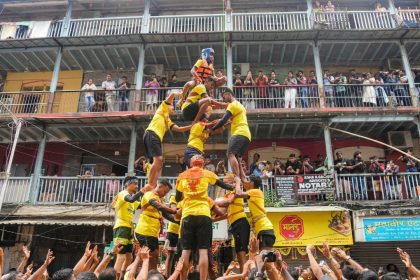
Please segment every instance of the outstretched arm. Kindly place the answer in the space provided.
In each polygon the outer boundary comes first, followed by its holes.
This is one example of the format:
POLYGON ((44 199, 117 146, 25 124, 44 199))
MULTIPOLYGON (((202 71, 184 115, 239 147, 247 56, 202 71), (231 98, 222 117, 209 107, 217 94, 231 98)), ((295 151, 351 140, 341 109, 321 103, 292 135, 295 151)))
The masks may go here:
POLYGON ((79 261, 75 266, 73 269, 75 276, 76 276, 82 272, 88 259, 92 253, 92 251, 90 248, 91 244, 89 240, 86 246, 84 254, 79 261))
POLYGON ((192 126, 193 125, 191 125, 180 127, 179 126, 174 124, 171 128, 172 131, 177 132, 185 132, 190 130, 192 126))
POLYGON ((27 279, 30 280, 37 280, 41 279, 41 278, 48 267, 55 258, 53 255, 53 253, 49 248, 46 259, 42 266, 33 274, 27 279))
POLYGON ((214 131, 219 128, 225 125, 232 116, 232 113, 228 111, 227 110, 225 114, 222 118, 212 129, 212 131, 214 131))
POLYGON ((182 96, 182 92, 178 93, 172 93, 166 98, 165 103, 169 105, 173 103, 175 97, 177 97, 181 98, 182 96))
POLYGON ((232 186, 228 184, 227 184, 221 180, 219 179, 217 179, 215 184, 213 185, 218 186, 226 190, 232 191, 234 189, 233 186, 232 186))
POLYGON ((130 195, 129 194, 124 197, 124 199, 127 203, 128 202, 132 203, 136 201, 140 201, 142 197, 145 194, 141 191, 137 192, 136 194, 130 195))
POLYGON ((28 246, 23 246, 22 249, 22 251, 24 255, 20 264, 17 270, 20 273, 24 273, 25 268, 30 257, 30 252, 27 247, 28 246))
POLYGON ((314 256, 313 257, 313 252, 315 249, 316 248, 312 245, 308 244, 306 250, 310 264, 310 267, 316 278, 319 280, 322 278, 323 274, 323 273, 314 256))
POLYGON ((420 276, 420 270, 419 270, 412 264, 410 255, 406 252, 399 248, 397 248, 397 252, 399 253, 401 260, 404 264, 405 265, 408 272, 412 278, 419 278, 420 276))
POLYGON ((149 200, 149 204, 159 211, 163 213, 172 214, 176 214, 176 208, 175 210, 159 202, 154 199, 150 199, 152 200, 149 200))

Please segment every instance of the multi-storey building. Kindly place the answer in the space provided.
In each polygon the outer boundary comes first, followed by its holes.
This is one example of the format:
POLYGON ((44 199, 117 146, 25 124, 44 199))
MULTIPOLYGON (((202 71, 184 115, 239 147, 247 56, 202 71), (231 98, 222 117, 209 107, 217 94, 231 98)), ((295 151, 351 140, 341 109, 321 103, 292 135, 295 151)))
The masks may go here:
MULTIPOLYGON (((325 199, 325 188, 315 196, 298 193, 298 179, 293 178, 288 185, 270 179, 265 186, 266 196, 276 196, 276 187, 284 189, 278 195, 291 191, 295 203, 306 207, 280 209, 275 222, 281 246, 290 247, 291 262, 299 253, 299 238, 311 231, 311 219, 318 217, 326 225, 303 238, 316 243, 332 234, 327 231, 334 227, 333 218, 344 209, 352 212, 354 244, 351 237, 336 244, 350 246, 352 253, 366 263, 378 265, 377 253, 395 262, 392 240, 403 241, 397 245, 408 249, 417 247, 419 236, 404 234, 398 237, 386 235, 373 219, 379 219, 390 233, 396 219, 402 223, 398 231, 410 230, 406 219, 419 223, 418 211, 414 206, 419 197, 417 190, 419 174, 405 172, 405 163, 397 161, 400 154, 380 144, 335 130, 339 129, 379 140, 400 148, 412 148, 415 154, 420 153, 419 137, 420 129, 418 99, 420 83, 415 69, 420 67, 420 17, 419 2, 414 0, 383 1, 381 8, 368 1, 351 0, 333 1, 334 7, 320 8, 310 0, 257 2, 244 0, 203 1, 170 0, 118 1, 73 0, 49 1, 0 0, 0 102, 1 165, 6 170, 16 128, 13 118, 22 122, 9 180, 1 179, 5 195, 1 212, 2 242, 12 252, 20 242, 32 242, 36 256, 49 246, 55 246, 56 260, 71 261, 82 242, 89 239, 101 243, 110 242, 113 214, 108 205, 121 186, 123 175, 136 172, 135 161, 143 153, 142 136, 153 114, 153 108, 148 108, 146 96, 155 92, 143 86, 153 73, 170 80, 175 73, 179 81, 189 81, 189 69, 199 57, 201 48, 212 47, 215 51, 215 68, 224 72, 228 79, 227 86, 233 87, 238 99, 248 108, 248 116, 253 138, 246 159, 248 167, 257 152, 264 160, 285 162, 291 154, 306 155, 315 160, 320 153, 332 168, 336 151, 341 151, 350 160, 356 150, 361 151, 364 161, 375 155, 382 160, 396 160, 401 173, 391 175, 382 173, 336 174, 328 203, 344 208, 312 206, 325 199), (275 70, 279 85, 270 86, 250 84, 239 86, 235 81, 236 74, 244 81, 249 71, 256 77, 259 69, 268 75, 275 70), (131 85, 128 90, 101 90, 108 73, 118 84, 125 75, 131 85), (91 78, 99 90, 92 92, 95 103, 89 110, 81 87, 91 78), (284 85, 289 71, 302 71, 309 79, 296 86, 284 85), (283 233, 286 222, 297 224, 295 231, 283 233), (305 216, 302 222, 288 221, 296 216, 305 216), (115 104, 107 102, 107 96, 113 96, 115 104), (363 241, 381 241, 376 246, 363 241), (93 177, 83 176, 86 171, 92 171, 93 177), (378 237, 368 237, 375 229, 378 237), (372 254, 363 254, 369 246, 372 254), (366 74, 372 73, 373 82, 366 74)), ((188 135, 169 132, 163 146, 165 162, 162 176, 173 177, 180 171, 178 160, 184 149, 188 135)), ((224 158, 228 134, 210 138, 206 148, 214 164, 224 158)), ((162 82, 157 92, 161 100, 173 88, 162 82)), ((172 120, 183 124, 178 110, 172 120)), ((418 230, 411 222, 411 232, 418 230)))

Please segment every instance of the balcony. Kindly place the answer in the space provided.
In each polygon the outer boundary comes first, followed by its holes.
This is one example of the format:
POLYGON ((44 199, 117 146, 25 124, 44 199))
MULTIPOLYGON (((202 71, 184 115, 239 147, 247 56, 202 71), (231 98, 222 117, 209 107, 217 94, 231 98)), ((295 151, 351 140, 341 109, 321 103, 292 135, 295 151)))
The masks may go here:
POLYGON ((35 36, 35 32, 31 32, 31 28, 17 31, 15 35, 11 34, 3 35, 2 39, 26 39, 46 37, 53 38, 128 35, 140 34, 144 35, 151 34, 189 34, 235 32, 264 32, 326 30, 337 30, 341 31, 350 30, 364 31, 381 30, 397 30, 403 28, 417 28, 420 23, 420 9, 414 9, 398 10, 397 14, 393 15, 388 11, 384 12, 368 11, 350 11, 316 12, 310 14, 305 11, 294 12, 254 13, 232 13, 231 17, 223 14, 182 15, 166 16, 149 16, 145 23, 143 16, 110 17, 102 18, 70 19, 67 35, 62 33, 65 24, 61 20, 51 22, 48 32, 43 36, 35 36))
MULTIPOLYGON (((317 111, 318 112, 346 112, 365 111, 376 112, 380 111, 413 110, 418 110, 416 101, 418 93, 412 96, 408 84, 357 85, 351 84, 335 85, 324 85, 324 95, 320 97, 318 85, 306 85, 290 86, 286 85, 268 86, 237 86, 233 87, 236 98, 245 106, 249 113, 255 113, 267 111, 296 113, 317 111)), ((81 113, 94 115, 98 113, 131 112, 141 112, 152 115, 154 111, 152 104, 159 104, 171 92, 180 92, 183 88, 164 88, 150 89, 144 88, 139 91, 133 90, 114 90, 110 91, 98 90, 91 92, 92 96, 89 100, 85 97, 86 93, 82 91, 57 91, 53 94, 49 92, 4 92, 0 94, 0 101, 4 104, 0 109, 0 115, 20 114, 25 116, 56 113, 81 113)), ((220 101, 223 89, 219 88, 211 95, 220 101)), ((180 108, 176 106, 176 99, 174 105, 175 112, 180 114, 180 108)), ((416 92, 420 88, 420 84, 416 84, 416 92)))
MULTIPOLYGON (((408 173, 386 174, 337 174, 333 177, 321 175, 308 175, 290 176, 286 175, 263 179, 263 190, 266 201, 280 200, 293 205, 304 203, 308 204, 328 201, 338 203, 357 201, 397 201, 418 199, 417 187, 420 179, 420 173, 408 173), (310 186, 306 182, 312 180, 322 182, 321 187, 310 186)), ((9 204, 21 204, 50 205, 59 204, 70 205, 79 204, 94 205, 111 203, 116 194, 124 189, 123 183, 124 177, 91 177, 87 178, 73 177, 41 176, 36 184, 33 184, 33 177, 11 177, 8 183, 4 203, 9 204)), ((139 185, 143 187, 148 179, 144 177, 139 177, 139 185)), ((176 181, 176 177, 166 177, 173 185, 176 181)), ((3 186, 4 179, 0 179, 0 190, 3 186)))

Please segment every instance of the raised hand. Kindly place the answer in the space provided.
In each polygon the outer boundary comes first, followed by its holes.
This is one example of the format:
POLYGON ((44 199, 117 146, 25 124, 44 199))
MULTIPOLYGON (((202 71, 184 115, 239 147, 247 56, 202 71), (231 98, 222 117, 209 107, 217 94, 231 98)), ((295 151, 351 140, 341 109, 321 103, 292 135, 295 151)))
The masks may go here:
POLYGON ((50 249, 49 248, 44 264, 48 265, 46 266, 50 265, 55 258, 53 254, 53 251, 50 249))
POLYGON ((86 246, 85 249, 84 255, 86 256, 90 256, 92 252, 91 248, 90 250, 91 244, 91 243, 92 242, 88 241, 86 246))
POLYGON ((323 250, 322 252, 325 257, 329 259, 333 258, 332 257, 331 252, 329 246, 325 240, 323 243, 323 250))
POLYGON ((123 244, 122 246, 119 242, 115 242, 112 249, 112 254, 116 255, 117 254, 119 253, 124 249, 123 244))
POLYGON ((24 255, 25 259, 27 259, 27 261, 30 257, 30 252, 27 246, 23 246, 22 249, 22 251, 24 255))
POLYGON ((138 252, 138 254, 143 261, 147 259, 149 259, 149 257, 150 249, 146 246, 142 247, 138 252))

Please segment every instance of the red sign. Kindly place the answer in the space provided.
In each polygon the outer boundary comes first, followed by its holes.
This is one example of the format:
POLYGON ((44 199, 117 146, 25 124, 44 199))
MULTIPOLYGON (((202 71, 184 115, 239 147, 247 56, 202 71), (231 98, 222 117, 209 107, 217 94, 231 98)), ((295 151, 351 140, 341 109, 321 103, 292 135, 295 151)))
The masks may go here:
POLYGON ((297 240, 303 235, 304 231, 304 226, 303 221, 299 216, 295 215, 287 215, 282 218, 279 223, 279 231, 282 236, 287 240, 297 240))

